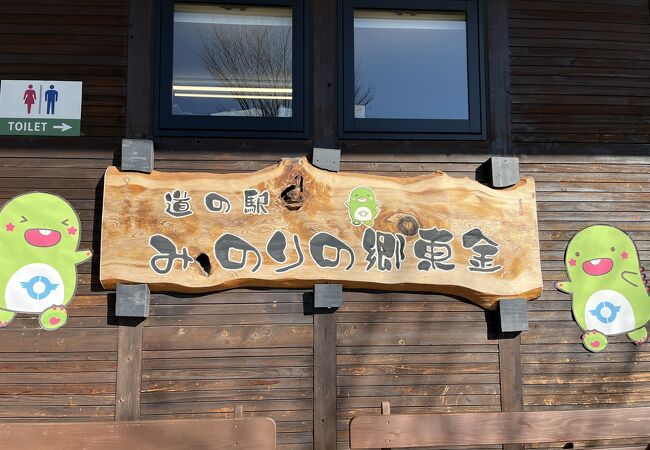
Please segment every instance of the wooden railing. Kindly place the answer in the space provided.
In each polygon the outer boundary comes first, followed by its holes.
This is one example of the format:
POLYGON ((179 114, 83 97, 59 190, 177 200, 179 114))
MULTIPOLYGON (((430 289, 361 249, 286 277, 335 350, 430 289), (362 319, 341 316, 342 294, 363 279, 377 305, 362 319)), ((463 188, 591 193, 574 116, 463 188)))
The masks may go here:
POLYGON ((355 416, 350 423, 350 449, 394 449, 433 446, 524 444, 581 441, 633 438, 647 438, 650 445, 650 407, 634 408, 521 412, 501 412, 445 414, 390 414, 390 406, 386 403, 382 403, 382 415, 355 416))

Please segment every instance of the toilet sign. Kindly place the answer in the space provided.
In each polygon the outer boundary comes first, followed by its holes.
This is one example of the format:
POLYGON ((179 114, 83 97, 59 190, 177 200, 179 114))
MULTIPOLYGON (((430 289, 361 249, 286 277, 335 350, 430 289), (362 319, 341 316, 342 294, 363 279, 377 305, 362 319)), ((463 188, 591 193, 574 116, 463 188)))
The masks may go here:
POLYGON ((80 130, 82 87, 82 82, 72 81, 5 80, 1 80, 0 85, 0 135, 37 135, 60 136, 80 136, 80 130))

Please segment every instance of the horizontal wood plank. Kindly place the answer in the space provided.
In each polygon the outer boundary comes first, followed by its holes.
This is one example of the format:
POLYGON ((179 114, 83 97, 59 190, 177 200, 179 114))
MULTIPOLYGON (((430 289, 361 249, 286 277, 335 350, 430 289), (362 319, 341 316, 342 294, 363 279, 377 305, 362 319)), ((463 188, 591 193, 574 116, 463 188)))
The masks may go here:
POLYGON ((350 441, 352 449, 365 449, 385 447, 396 448, 406 448, 430 446, 500 444, 507 443, 539 443, 560 441, 608 439, 639 437, 650 437, 650 408, 621 408, 585 411, 507 412, 494 413, 422 415, 412 415, 394 414, 382 416, 358 416, 353 418, 350 425, 350 441))
POLYGON ((210 420, 171 420, 124 422, 52 423, 0 424, 0 449, 15 449, 18 442, 22 448, 46 448, 54 450, 92 449, 97 450, 121 448, 135 448, 143 450, 152 450, 185 448, 255 450, 274 450, 276 446, 275 438, 276 432, 275 424, 271 419, 247 418, 246 419, 210 420))

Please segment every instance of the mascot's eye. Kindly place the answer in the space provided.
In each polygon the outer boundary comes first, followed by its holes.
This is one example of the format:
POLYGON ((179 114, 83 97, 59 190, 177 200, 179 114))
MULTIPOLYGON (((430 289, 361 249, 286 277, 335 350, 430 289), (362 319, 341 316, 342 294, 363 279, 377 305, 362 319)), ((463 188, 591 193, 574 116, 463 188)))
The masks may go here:
POLYGON ((69 225, 68 220, 69 219, 66 219, 62 221, 61 224, 67 226, 69 225))
POLYGON ((611 247, 610 250, 613 252, 615 252, 615 247, 611 247))
POLYGON ((575 254, 576 257, 579 257, 580 255, 579 251, 578 253, 577 251, 575 254))
POLYGON ((20 224, 21 223, 27 222, 28 219, 24 216, 21 216, 20 224))

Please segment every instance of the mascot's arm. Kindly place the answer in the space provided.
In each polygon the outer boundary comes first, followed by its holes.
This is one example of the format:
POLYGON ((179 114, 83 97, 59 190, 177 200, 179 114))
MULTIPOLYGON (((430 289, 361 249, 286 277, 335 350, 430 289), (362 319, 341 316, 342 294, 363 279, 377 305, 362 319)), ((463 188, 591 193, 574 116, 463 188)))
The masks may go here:
POLYGON ((74 264, 79 264, 91 258, 92 256, 92 251, 89 249, 82 249, 84 250, 80 250, 73 253, 72 257, 74 264))
POLYGON ((645 285, 645 281, 639 273, 635 272, 627 271, 625 271, 621 273, 621 278, 626 282, 634 287, 643 286, 645 285))
POLYGON ((559 290, 566 293, 570 294, 574 293, 576 289, 575 284, 574 282, 568 281, 564 281, 562 282, 557 282, 555 286, 559 290))

